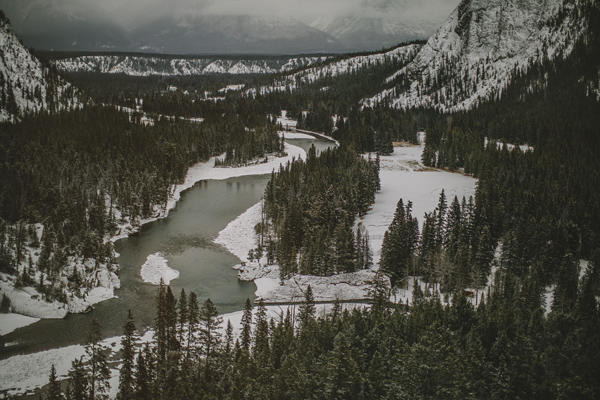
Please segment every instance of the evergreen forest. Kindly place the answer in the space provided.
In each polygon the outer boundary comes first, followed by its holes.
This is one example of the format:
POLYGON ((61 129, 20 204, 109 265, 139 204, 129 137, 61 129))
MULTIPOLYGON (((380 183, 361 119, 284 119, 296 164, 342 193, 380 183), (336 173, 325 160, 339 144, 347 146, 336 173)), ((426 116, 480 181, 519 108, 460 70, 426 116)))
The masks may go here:
MULTIPOLYGON (((298 310, 270 318, 266 304, 247 302, 239 330, 223 320, 210 298, 200 304, 195 293, 175 295, 164 283, 158 288, 152 341, 140 345, 133 313, 124 317, 118 399, 596 399, 600 397, 600 154, 600 100, 591 89, 597 83, 600 64, 600 10, 589 0, 583 12, 591 23, 572 53, 563 60, 535 59, 527 70, 516 70, 505 88, 471 110, 448 113, 435 108, 393 109, 384 103, 374 107, 360 107, 360 99, 404 82, 381 82, 403 65, 391 59, 340 78, 325 77, 326 86, 298 83, 298 91, 240 92, 217 99, 214 91, 223 85, 209 79, 180 78, 177 82, 158 78, 131 79, 77 76, 99 105, 59 114, 29 116, 19 123, 0 125, 0 271, 17 275, 21 285, 38 285, 49 299, 65 300, 66 287, 61 277, 68 257, 82 257, 99 263, 113 263, 114 253, 106 237, 115 234, 123 222, 138 223, 165 208, 172 186, 182 181, 190 165, 224 153, 219 165, 243 165, 285 152, 275 119, 283 109, 298 119, 298 128, 326 133, 341 142, 339 147, 318 154, 311 148, 305 160, 294 160, 273 173, 265 191, 261 221, 255 228, 259 243, 250 255, 279 265, 282 280, 296 273, 327 276, 373 267, 368 236, 357 222, 371 208, 379 189, 380 155, 392 154, 394 141, 418 143, 420 132, 427 132, 421 162, 429 167, 470 175, 479 180, 474 198, 450 197, 442 190, 435 209, 423 216, 413 214, 413 203, 400 198, 382 243, 379 276, 372 283, 370 305, 352 307, 336 302, 319 314, 310 285, 298 310), (413 286, 412 303, 393 302, 395 290, 413 286), (24 246, 40 248, 40 260, 24 260, 24 246), (143 98, 143 111, 135 111, 131 117, 113 106, 136 108, 143 98), (155 120, 153 125, 138 124, 144 112, 155 120), (177 117, 202 118, 202 124, 177 117), (165 90, 166 84, 179 86, 174 92, 165 90)), ((92 322, 86 342, 87 358, 73 361, 67 384, 61 386, 52 366, 44 399, 106 399, 109 375, 98 323, 92 322)), ((468 88, 448 80, 450 65, 430 84, 456 94, 468 88)), ((281 77, 260 77, 247 85, 254 89, 281 77)), ((69 278, 70 286, 83 284, 75 272, 69 278)))

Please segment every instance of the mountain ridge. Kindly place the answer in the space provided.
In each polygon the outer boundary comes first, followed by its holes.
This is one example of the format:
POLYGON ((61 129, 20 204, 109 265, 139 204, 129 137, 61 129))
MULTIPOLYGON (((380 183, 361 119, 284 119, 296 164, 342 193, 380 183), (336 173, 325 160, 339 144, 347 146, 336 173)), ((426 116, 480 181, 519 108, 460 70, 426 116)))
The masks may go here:
POLYGON ((562 59, 571 54, 577 41, 587 29, 585 18, 578 17, 587 1, 537 0, 526 0, 516 3, 494 0, 486 3, 487 7, 482 7, 482 0, 463 0, 435 35, 431 37, 413 61, 386 79, 387 83, 394 86, 370 98, 364 99, 363 106, 374 106, 384 102, 395 108, 433 107, 442 111, 457 111, 476 107, 479 103, 499 97, 516 73, 526 71, 534 63, 540 63, 546 60, 562 59))
POLYGON ((64 109, 77 108, 82 106, 81 95, 77 89, 59 77, 55 70, 46 67, 24 47, 14 33, 11 24, 2 11, 0 11, 0 74, 0 89, 1 93, 0 104, 0 122, 17 120, 28 114, 35 113, 58 111, 64 109))

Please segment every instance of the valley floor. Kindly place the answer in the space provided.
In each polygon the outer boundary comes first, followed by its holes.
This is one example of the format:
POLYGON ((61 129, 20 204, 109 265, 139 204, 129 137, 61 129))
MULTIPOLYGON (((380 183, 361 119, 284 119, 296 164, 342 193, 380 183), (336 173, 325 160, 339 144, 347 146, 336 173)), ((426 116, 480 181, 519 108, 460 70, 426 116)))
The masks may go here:
MULTIPOLYGON (((393 218, 397 203, 402 198, 405 204, 409 201, 413 201, 413 213, 422 224, 424 213, 433 211, 437 204, 440 193, 443 189, 448 199, 475 196, 476 179, 461 174, 428 168, 421 163, 422 146, 397 143, 393 155, 380 157, 380 172, 381 190, 377 193, 374 205, 358 223, 363 225, 367 230, 373 252, 374 267, 372 269, 325 277, 297 275, 282 281, 279 276, 279 267, 275 265, 266 265, 266 258, 251 262, 247 261, 237 266, 240 280, 254 281, 257 287, 256 296, 267 304, 292 304, 301 302, 306 288, 310 285, 316 302, 332 302, 337 299, 344 302, 367 300, 371 282, 375 276, 384 235, 393 218)), ((261 203, 258 203, 229 224, 219 235, 216 241, 242 260, 246 260, 249 250, 256 247, 254 227, 261 219, 261 203)), ((410 298, 412 290, 400 290, 393 299, 405 301, 410 298)))
MULTIPOLYGON (((279 278, 278 266, 266 266, 264 260, 237 265, 240 279, 255 281, 257 288, 256 295, 267 303, 269 317, 278 318, 289 310, 295 313, 308 285, 312 288, 316 302, 331 302, 337 299, 348 302, 345 307, 361 307, 367 304, 360 301, 368 299, 369 282, 374 277, 384 233, 391 221, 399 199, 413 202, 414 215, 419 217, 435 208, 440 193, 443 188, 448 198, 474 195, 477 180, 460 174, 430 169, 423 166, 420 160, 422 150, 421 146, 398 145, 392 155, 381 157, 381 191, 377 193, 376 202, 361 222, 368 230, 374 255, 375 268, 350 274, 344 274, 331 277, 318 277, 297 275, 282 282, 279 278)), ((29 393, 46 384, 51 365, 55 364, 60 379, 65 379, 72 360, 83 355, 83 346, 77 345, 26 355, 16 356, 0 361, 0 391, 13 395, 29 393)), ((272 159, 269 163, 239 168, 214 168, 214 160, 198 164, 189 170, 185 183, 178 186, 165 211, 164 217, 180 197, 181 192, 201 179, 225 179, 235 176, 269 173, 282 162, 306 156, 304 151, 294 146, 286 146, 288 156, 284 159, 272 159)), ((261 203, 257 203, 229 224, 219 235, 215 241, 224 246, 241 260, 246 260, 248 251, 256 246, 254 228, 261 216, 261 203)), ((223 315, 223 329, 229 319, 232 323, 235 331, 239 331, 242 311, 223 315)), ((104 340, 111 352, 110 358, 116 357, 120 347, 120 336, 104 340)), ((111 397, 115 396, 118 383, 118 369, 112 369, 111 397)), ((397 301, 410 298, 410 291, 405 290, 397 294, 397 301)), ((330 308, 332 304, 318 304, 318 312, 322 314, 330 308)), ((132 232, 132 227, 123 227, 120 238, 132 232)), ((140 342, 149 340, 152 334, 147 332, 140 342)))

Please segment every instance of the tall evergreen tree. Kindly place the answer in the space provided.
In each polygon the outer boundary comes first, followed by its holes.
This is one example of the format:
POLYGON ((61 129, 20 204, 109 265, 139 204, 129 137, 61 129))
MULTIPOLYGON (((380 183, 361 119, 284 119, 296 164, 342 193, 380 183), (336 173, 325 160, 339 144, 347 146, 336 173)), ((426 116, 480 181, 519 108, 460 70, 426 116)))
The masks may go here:
POLYGON ((262 298, 259 302, 256 317, 256 326, 254 334, 254 342, 253 355, 260 366, 264 367, 268 362, 270 358, 269 333, 269 323, 267 319, 266 308, 262 298))
POLYGON ((46 400, 61 400, 65 398, 62 392, 60 383, 57 378, 56 370, 54 364, 52 364, 50 373, 49 378, 48 390, 46 400))
POLYGON ((89 377, 85 367, 84 366, 82 359, 76 359, 72 361, 71 368, 68 373, 69 381, 69 387, 68 398, 75 400, 90 400, 89 387, 89 377))
POLYGON ((87 339, 85 347, 85 351, 88 358, 88 362, 87 366, 89 381, 89 398, 93 400, 100 399, 107 399, 110 386, 110 370, 108 366, 106 355, 106 349, 101 342, 103 338, 101 332, 101 327, 98 321, 92 317, 87 335, 87 339))
POLYGON ((241 324, 241 348, 248 352, 250 351, 251 337, 252 329, 251 324, 252 326, 252 305, 249 298, 247 299, 245 305, 242 317, 241 324))
POLYGON ((196 350, 197 345, 198 333, 200 319, 199 313, 200 313, 198 301, 195 292, 191 292, 189 297, 188 306, 188 328, 186 342, 187 342, 186 351, 186 358, 189 359, 196 350))
POLYGON ((209 297, 203 304, 200 310, 199 316, 200 324, 200 344, 202 349, 202 353, 205 355, 207 364, 212 361, 216 354, 216 352, 221 340, 221 335, 219 328, 223 320, 219 315, 217 309, 209 297))
POLYGON ((135 333, 136 329, 131 311, 129 309, 127 319, 123 327, 124 335, 121 341, 122 347, 122 364, 119 377, 119 386, 117 396, 117 400, 133 400, 135 393, 134 377, 135 359, 135 355, 134 343, 136 338, 135 333))
POLYGON ((312 289, 309 284, 304 294, 304 299, 299 309, 298 318, 300 325, 300 329, 303 330, 309 326, 312 321, 314 321, 316 315, 316 311, 315 302, 312 289))

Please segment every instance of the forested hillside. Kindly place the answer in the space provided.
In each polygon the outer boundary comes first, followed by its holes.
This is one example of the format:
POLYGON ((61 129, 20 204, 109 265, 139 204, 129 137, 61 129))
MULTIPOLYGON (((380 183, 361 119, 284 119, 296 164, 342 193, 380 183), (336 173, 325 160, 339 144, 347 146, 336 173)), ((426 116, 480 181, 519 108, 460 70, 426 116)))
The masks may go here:
MULTIPOLYGON (((367 240, 355 237, 354 226, 356 217, 365 215, 375 198, 375 193, 379 188, 378 166, 375 160, 365 160, 358 157, 355 152, 345 147, 320 153, 318 158, 314 147, 308 152, 306 161, 299 160, 280 168, 279 172, 273 174, 265 192, 264 215, 260 235, 270 259, 278 262, 282 279, 297 273, 323 276, 346 272, 351 272, 370 267, 367 256, 371 250, 367 240)), ((260 255, 263 249, 259 247, 260 255)))
POLYGON ((84 100, 83 94, 76 88, 61 78, 55 68, 48 64, 41 63, 29 50, 25 48, 13 32, 10 22, 1 9, 0 11, 0 47, 2 51, 0 59, 0 122, 18 120, 25 115, 39 113, 50 113, 82 107, 84 100))
POLYGON ((164 213, 173 185, 183 182, 189 166, 226 152, 223 164, 238 164, 283 151, 273 123, 266 116, 245 118, 236 114, 202 123, 162 119, 150 127, 131 123, 126 114, 109 107, 97 106, 50 116, 28 117, 18 124, 3 124, 0 128, 0 157, 3 161, 0 170, 0 271, 17 277, 16 287, 35 286, 49 302, 55 299, 65 302, 71 293, 81 297, 80 288, 90 288, 100 283, 87 277, 106 264, 113 271, 114 253, 109 238, 127 226, 138 226, 141 220, 164 213), (43 233, 34 229, 34 224, 43 224, 43 233), (80 259, 87 265, 73 266, 73 261, 80 259), (33 254, 41 246, 39 257, 33 254))

